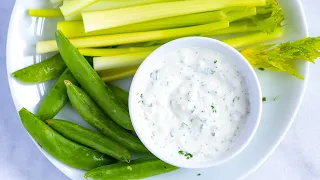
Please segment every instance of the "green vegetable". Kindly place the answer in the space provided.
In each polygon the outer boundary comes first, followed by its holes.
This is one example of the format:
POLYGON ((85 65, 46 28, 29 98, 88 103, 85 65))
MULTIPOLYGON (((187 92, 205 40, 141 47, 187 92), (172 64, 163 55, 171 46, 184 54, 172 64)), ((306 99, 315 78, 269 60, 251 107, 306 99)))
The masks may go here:
POLYGON ((230 0, 226 1, 216 0, 215 1, 201 0, 193 1, 195 0, 190 0, 186 1, 182 1, 168 2, 153 4, 144 5, 132 7, 101 11, 87 12, 82 13, 82 15, 85 27, 85 31, 88 32, 117 27, 126 25, 154 20, 159 19, 189 14, 210 11, 219 10, 225 8, 237 6, 264 6, 267 2, 264 0, 230 0))
POLYGON ((69 38, 101 35, 115 34, 135 32, 152 31, 156 30, 169 29, 183 27, 198 25, 205 24, 218 21, 225 19, 226 15, 219 11, 215 11, 213 12, 208 12, 186 15, 180 16, 161 19, 145 22, 127 25, 119 27, 109 29, 90 32, 86 33, 84 29, 84 25, 82 21, 66 21, 58 22, 57 29, 62 31, 65 35, 65 36, 69 38))
POLYGON ((146 57, 150 55, 152 51, 148 51, 150 52, 140 52, 136 53, 128 54, 113 56, 99 57, 95 57, 93 60, 94 68, 96 71, 100 71, 102 70, 118 68, 134 66, 140 65, 144 60, 146 57))
POLYGON ((108 84, 109 87, 116 95, 125 105, 128 105, 129 93, 126 91, 114 85, 110 84, 108 84))
POLYGON ((61 13, 60 9, 29 9, 28 12, 29 12, 29 16, 36 17, 44 17, 49 18, 53 17, 51 18, 63 17, 62 13, 61 13))
POLYGON ((64 106, 68 101, 67 92, 66 88, 64 84, 64 80, 68 80, 75 84, 78 84, 71 72, 67 68, 64 72, 55 83, 49 92, 40 105, 40 106, 36 114, 36 116, 42 120, 45 120, 53 118, 64 106))
POLYGON ((97 168, 89 171, 85 174, 85 178, 91 178, 94 180, 104 180, 108 179, 117 180, 127 180, 140 179, 149 177, 177 170, 178 168, 168 164, 156 158, 151 157, 153 158, 143 158, 135 160, 133 160, 130 164, 124 163, 118 163, 110 165, 97 168))
POLYGON ((258 31, 261 29, 252 23, 252 22, 246 20, 244 21, 239 21, 231 23, 230 22, 230 27, 228 27, 224 29, 217 30, 210 32, 208 32, 201 34, 201 36, 208 37, 216 36, 221 35, 231 34, 238 33, 242 33, 249 32, 258 31))
MULTIPOLYGON (((97 2, 82 10, 81 12, 94 11, 98 11, 112 9, 116 9, 125 7, 136 6, 146 4, 156 3, 160 2, 173 1, 177 1, 175 0, 101 0, 97 2)), ((80 13, 79 13, 74 14, 74 15, 66 17, 67 20, 82 20, 82 17, 80 13)), ((75 2, 78 0, 71 0, 75 2)))
POLYGON ((13 77, 14 77, 20 81, 26 83, 35 83, 44 82, 55 78, 61 75, 66 68, 66 66, 61 57, 59 53, 56 55, 51 57, 41 62, 22 69, 12 73, 13 77))
POLYGON ((65 137, 73 141, 94 149, 100 152, 110 156, 116 159, 127 162, 130 162, 131 156, 129 151, 121 145, 100 134, 82 127, 76 124, 67 121, 61 120, 46 120, 47 124, 56 131, 65 137))
POLYGON ((86 60, 80 53, 64 36, 59 30, 56 34, 57 43, 60 51, 60 53, 67 66, 75 77, 84 90, 88 93, 108 116, 114 121, 121 126, 129 130, 133 130, 127 107, 119 100, 115 96, 114 94, 94 70, 86 60))
POLYGON ((135 53, 140 52, 152 51, 159 47, 159 45, 155 45, 157 46, 143 47, 135 47, 117 48, 88 48, 78 49, 81 54, 87 56, 111 56, 127 54, 135 53))
POLYGON ((61 11, 64 16, 67 17, 78 13, 83 9, 100 0, 69 0, 64 0, 64 2, 62 6, 60 8, 61 11))
POLYGON ((266 102, 267 99, 265 98, 267 97, 263 97, 262 100, 262 102, 266 102))
POLYGON ((26 129, 36 142, 46 151, 50 154, 57 159, 70 166, 81 169, 88 170, 108 164, 113 163, 115 160, 101 153, 94 150, 81 145, 75 143, 65 138, 53 130, 47 125, 26 109, 22 108, 19 112, 20 117, 23 124, 26 129))
POLYGON ((300 75, 296 66, 296 60, 303 60, 308 61, 314 63, 317 58, 320 57, 320 36, 315 38, 304 38, 296 41, 283 43, 277 46, 274 44, 264 45, 260 45, 247 48, 241 51, 242 55, 244 55, 253 67, 261 68, 287 73, 295 76, 301 79, 303 79, 302 75, 300 75))
POLYGON ((275 31, 269 34, 267 34, 264 32, 257 32, 246 35, 241 36, 224 40, 221 41, 223 42, 230 45, 231 46, 238 49, 257 44, 261 43, 278 39, 282 37, 283 37, 283 31, 281 27, 279 27, 275 29, 275 31))
POLYGON ((148 153, 148 151, 137 137, 132 134, 128 131, 122 128, 107 117, 103 113, 100 109, 86 93, 82 90, 76 86, 72 84, 67 84, 67 90, 68 96, 72 105, 83 118, 87 122, 97 129, 103 134, 109 137, 115 141, 122 145, 128 149, 137 152, 144 153, 148 153))
POLYGON ((181 155, 184 155, 187 160, 191 159, 193 156, 191 153, 185 152, 181 150, 177 152, 181 155))
POLYGON ((108 82, 117 80, 128 77, 133 76, 136 72, 138 68, 139 67, 124 67, 126 68, 110 69, 98 72, 101 77, 103 81, 108 82))
POLYGON ((49 1, 53 4, 52 5, 56 7, 57 6, 63 3, 63 0, 51 0, 49 1))
POLYGON ((241 11, 232 11, 228 13, 227 14, 226 20, 230 21, 231 22, 239 20, 253 16, 257 14, 256 9, 256 7, 244 7, 246 8, 239 10, 241 11))
MULTIPOLYGON (((118 45, 142 42, 153 41, 167 39, 177 38, 187 36, 196 35, 207 32, 211 31, 225 28, 229 26, 229 21, 221 21, 217 22, 203 25, 195 26, 180 28, 163 30, 143 32, 139 32, 119 34, 107 35, 97 36, 83 37, 71 39, 70 40, 73 45, 78 48, 93 47, 101 47, 118 45)), ((39 54, 57 51, 58 49, 56 42, 51 40, 52 41, 41 41, 37 43, 36 52, 39 54)))

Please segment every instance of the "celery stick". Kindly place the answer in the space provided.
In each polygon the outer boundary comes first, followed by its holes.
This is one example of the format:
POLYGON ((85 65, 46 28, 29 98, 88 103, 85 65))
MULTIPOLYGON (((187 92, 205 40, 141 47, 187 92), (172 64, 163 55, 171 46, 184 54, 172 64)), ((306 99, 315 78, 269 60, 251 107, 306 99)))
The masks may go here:
POLYGON ((161 3, 138 6, 111 10, 100 11, 90 12, 86 12, 82 13, 82 15, 85 27, 85 31, 87 32, 116 27, 142 22, 182 15, 217 10, 230 7, 239 6, 262 6, 266 4, 266 0, 191 0, 187 1, 181 1, 161 3))
POLYGON ((234 11, 227 13, 226 18, 229 22, 231 22, 243 19, 249 17, 253 16, 257 14, 256 9, 256 7, 248 7, 243 11, 234 11))
POLYGON ((230 23, 230 27, 224 29, 208 32, 201 34, 201 36, 208 37, 216 36, 221 35, 231 34, 238 33, 242 33, 255 31, 259 31, 260 29, 260 28, 256 26, 252 23, 249 22, 251 21, 240 21, 236 22, 230 23))
POLYGON ((152 51, 149 51, 145 52, 141 52, 128 54, 115 56, 97 57, 93 58, 93 66, 96 71, 100 71, 110 69, 128 67, 133 66, 140 65, 149 54, 151 54, 152 51))
POLYGON ((275 31, 269 34, 268 34, 264 32, 258 32, 247 35, 229 39, 223 40, 221 41, 223 42, 230 45, 231 46, 238 49, 257 44, 274 40, 278 39, 282 37, 283 37, 283 31, 281 27, 279 27, 275 29, 275 31))
MULTIPOLYGON (((104 10, 114 9, 128 7, 142 5, 155 3, 164 2, 175 1, 179 1, 177 0, 99 0, 99 1, 89 6, 84 9, 79 13, 77 13, 71 16, 67 16, 66 19, 69 20, 82 20, 81 12, 99 11, 104 10)), ((74 1, 76 0, 72 0, 74 1)))
MULTIPOLYGON (((182 28, 163 30, 143 32, 127 33, 121 34, 107 35, 99 36, 85 37, 70 39, 71 43, 78 48, 93 47, 102 47, 118 45, 134 43, 143 42, 153 41, 165 39, 176 38, 187 36, 198 35, 207 32, 224 28, 229 27, 229 21, 221 21, 219 22, 211 23, 203 25, 182 28)), ((36 50, 37 54, 59 51, 55 40, 51 40, 49 41, 42 41, 38 42, 36 46, 36 50)))
POLYGON ((126 54, 141 52, 152 51, 159 47, 160 46, 152 46, 150 47, 136 47, 118 48, 88 48, 78 49, 82 55, 87 56, 97 57, 98 56, 112 56, 126 54))
POLYGON ((133 76, 136 72, 138 68, 139 67, 125 67, 127 68, 112 69, 104 71, 99 72, 99 74, 103 81, 108 82, 121 79, 126 77, 133 76))
MULTIPOLYGON (((134 32, 139 32, 157 30, 177 28, 182 27, 198 25, 205 24, 218 21, 225 19, 225 14, 220 11, 215 11, 213 12, 206 12, 180 16, 161 19, 145 22, 127 25, 119 27, 102 30, 86 33, 84 29, 84 25, 82 21, 68 21, 58 22, 57 26, 58 30, 60 30, 64 33, 66 37, 70 38, 100 35, 116 34, 134 32)), ((232 14, 231 19, 234 19, 234 14, 232 14)))
POLYGON ((28 10, 29 16, 36 17, 45 17, 49 18, 54 17, 63 17, 62 13, 61 13, 60 9, 30 9, 28 10))
POLYGON ((50 0, 50 2, 54 5, 52 6, 56 7, 62 4, 63 2, 63 0, 50 0))
POLYGON ((64 16, 67 17, 80 12, 83 9, 98 1, 99 0, 64 0, 64 2, 62 6, 60 8, 61 11, 64 16))

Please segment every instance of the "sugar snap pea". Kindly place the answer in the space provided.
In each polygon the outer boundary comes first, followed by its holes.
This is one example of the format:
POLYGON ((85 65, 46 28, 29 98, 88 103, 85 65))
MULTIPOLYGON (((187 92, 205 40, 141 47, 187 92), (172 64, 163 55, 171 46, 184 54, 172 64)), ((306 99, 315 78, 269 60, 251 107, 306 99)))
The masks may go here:
POLYGON ((58 79, 53 86, 41 104, 36 114, 41 120, 45 120, 53 118, 64 106, 68 101, 67 91, 65 86, 64 84, 64 80, 68 80, 75 84, 78 84, 71 72, 67 69, 66 69, 58 79))
POLYGON ((55 78, 61 75, 66 68, 66 66, 60 55, 61 54, 57 54, 37 64, 35 64, 19 70, 11 74, 15 77, 15 78, 22 82, 29 83, 35 83, 44 82, 55 78))
POLYGON ((65 138, 61 135, 56 132, 41 120, 34 115, 26 109, 22 108, 19 112, 20 117, 23 124, 26 129, 36 142, 46 151, 54 157, 59 160, 66 164, 79 169, 88 170, 104 165, 113 163, 114 159, 97 151, 78 144, 71 141, 65 138))
POLYGON ((107 179, 118 180, 133 180, 145 178, 165 173, 172 171, 179 169, 178 168, 168 164, 156 158, 152 157, 150 158, 143 158, 131 161, 131 163, 130 164, 124 163, 119 163, 103 166, 89 171, 85 174, 85 178, 91 178, 94 180, 103 180, 107 179))
POLYGON ((54 120, 48 120, 46 121, 49 126, 62 135, 67 138, 71 140, 92 148, 100 152, 108 155, 116 159, 127 162, 130 162, 131 156, 129 151, 121 145, 113 141, 107 137, 78 125, 74 123, 62 120, 52 119, 54 120))
POLYGON ((134 130, 130 119, 128 109, 120 100, 116 98, 114 93, 110 89, 103 81, 96 72, 79 52, 62 33, 60 30, 56 34, 56 39, 59 50, 62 57, 65 63, 81 86, 95 101, 110 118, 115 122, 124 128, 130 130, 134 130))
POLYGON ((121 88, 118 87, 114 85, 110 84, 108 84, 109 88, 115 93, 116 97, 120 99, 124 104, 128 106, 129 93, 121 88))
POLYGON ((128 131, 124 129, 114 122, 107 117, 93 101, 83 90, 78 87, 74 85, 69 81, 65 81, 66 86, 69 99, 72 105, 83 118, 86 121, 94 127, 98 129, 101 133, 109 137, 133 152, 144 153, 149 153, 149 152, 138 138, 128 131))

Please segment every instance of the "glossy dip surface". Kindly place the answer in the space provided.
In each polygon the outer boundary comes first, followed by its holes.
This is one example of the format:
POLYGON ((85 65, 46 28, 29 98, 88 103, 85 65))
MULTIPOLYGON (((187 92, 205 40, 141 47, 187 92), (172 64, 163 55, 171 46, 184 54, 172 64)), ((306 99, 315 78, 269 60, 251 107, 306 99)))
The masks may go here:
POLYGON ((238 140, 250 112, 250 106, 248 88, 245 79, 234 64, 225 56, 211 49, 196 47, 189 47, 175 50, 165 55, 160 60, 162 65, 151 71, 147 86, 143 92, 139 93, 137 113, 139 118, 143 118, 148 127, 146 131, 148 137, 156 147, 162 150, 173 158, 184 159, 200 162, 209 158, 213 158, 231 149, 238 140))

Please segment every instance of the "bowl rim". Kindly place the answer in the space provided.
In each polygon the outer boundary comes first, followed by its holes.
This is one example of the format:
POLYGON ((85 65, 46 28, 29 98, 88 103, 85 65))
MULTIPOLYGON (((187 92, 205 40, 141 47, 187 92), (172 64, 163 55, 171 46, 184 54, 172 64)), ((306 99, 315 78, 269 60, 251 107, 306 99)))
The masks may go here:
POLYGON ((133 78, 130 88, 129 95, 129 111, 131 120, 136 133, 141 141, 149 151, 160 159, 174 166, 185 168, 206 168, 215 166, 221 164, 230 160, 244 150, 251 141, 255 134, 259 125, 262 112, 262 93, 259 80, 254 70, 245 57, 238 51, 229 45, 221 41, 212 38, 202 37, 185 37, 183 38, 175 39, 159 47, 155 50, 142 62, 133 78), (211 162, 205 161, 198 163, 188 163, 175 161, 171 158, 163 153, 149 142, 146 137, 142 127, 140 127, 141 121, 138 121, 139 117, 135 115, 135 110, 138 106, 134 99, 136 98, 137 91, 137 87, 140 87, 140 77, 147 72, 150 72, 150 68, 149 64, 154 61, 175 50, 188 47, 198 47, 212 49, 220 53, 217 49, 220 49, 221 53, 234 58, 228 58, 233 62, 237 61, 237 64, 241 64, 241 73, 243 74, 246 81, 249 92, 250 104, 250 114, 247 119, 246 124, 233 150, 213 158, 211 162))

